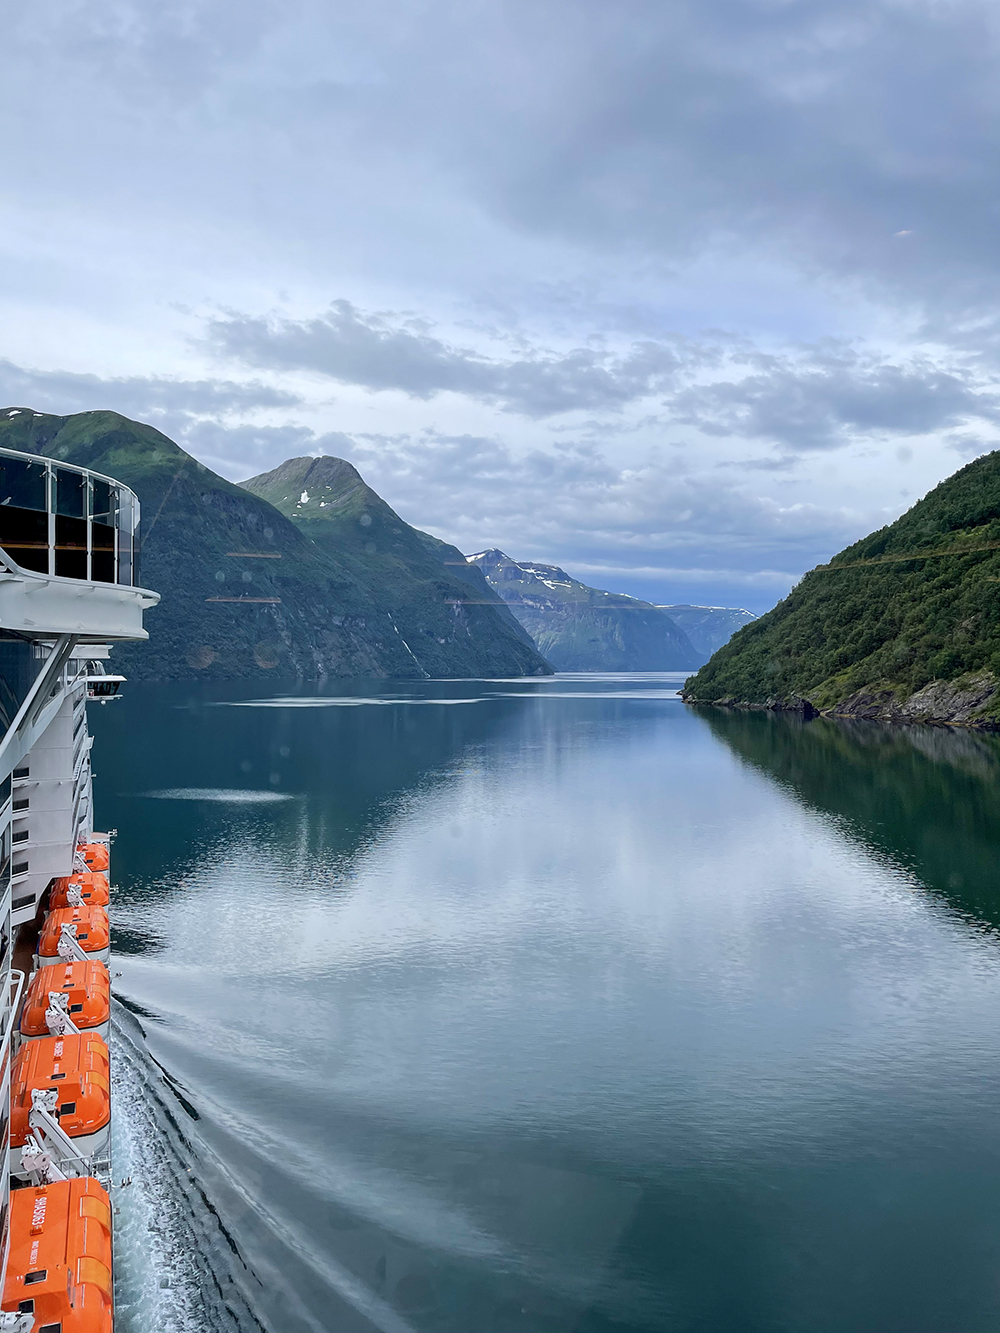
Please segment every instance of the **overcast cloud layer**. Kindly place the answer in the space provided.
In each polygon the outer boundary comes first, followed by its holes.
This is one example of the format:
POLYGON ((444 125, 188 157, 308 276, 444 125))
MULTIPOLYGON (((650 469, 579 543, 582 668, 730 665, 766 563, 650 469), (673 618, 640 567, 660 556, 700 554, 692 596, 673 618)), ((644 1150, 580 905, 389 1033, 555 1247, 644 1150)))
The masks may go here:
POLYGON ((109 406, 158 425, 209 464, 237 480, 302 452, 346 455, 406 518, 472 550, 497 544, 516 557, 554 561, 599 584, 660 599, 770 606, 806 568, 896 515, 933 484, 1000 438, 998 10, 987 3, 893 3, 607 0, 374 0, 363 7, 324 0, 183 2, 40 0, 8 15, 2 110, 0 398, 57 413, 109 406))

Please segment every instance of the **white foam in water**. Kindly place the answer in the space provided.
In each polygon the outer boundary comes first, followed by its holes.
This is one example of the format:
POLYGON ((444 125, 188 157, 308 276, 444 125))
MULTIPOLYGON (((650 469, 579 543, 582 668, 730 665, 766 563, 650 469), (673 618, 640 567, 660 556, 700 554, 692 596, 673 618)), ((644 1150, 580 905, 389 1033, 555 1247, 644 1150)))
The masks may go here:
POLYGON ((213 788, 174 788, 136 793, 140 797, 152 799, 199 801, 245 804, 282 802, 296 799, 294 795, 266 790, 219 789, 213 788))
POLYGON ((148 1058, 141 1051, 141 1036, 134 1041, 126 1031, 134 1022, 115 1005, 112 1075, 114 1100, 112 1201, 115 1211, 115 1319, 117 1333, 249 1333, 263 1328, 217 1261, 210 1233, 214 1225, 208 1205, 199 1200, 193 1158, 185 1162, 182 1136, 168 1131, 168 1120, 151 1084, 148 1058))
POLYGON ((342 696, 334 697, 304 697, 281 697, 257 700, 216 702, 210 705, 215 707, 264 708, 302 708, 382 706, 442 706, 472 704, 483 702, 483 698, 391 698, 342 696))
POLYGON ((287 1248, 343 1301, 345 1315, 356 1310, 366 1327, 385 1333, 415 1333, 411 1325, 349 1272, 316 1249, 309 1239, 257 1196, 244 1200, 266 1229, 275 1253, 275 1265, 256 1268, 250 1256, 243 1253, 209 1195, 223 1182, 237 1198, 241 1187, 232 1175, 222 1181, 226 1166, 209 1154, 196 1129, 189 1133, 176 1112, 183 1097, 171 1078, 147 1053, 141 1025, 116 1001, 113 1022, 114 1170, 116 1333, 289 1333, 329 1333, 329 1324, 319 1321, 283 1279, 281 1252, 287 1248), (265 1293, 277 1299, 282 1322, 271 1323, 258 1298, 265 1293))

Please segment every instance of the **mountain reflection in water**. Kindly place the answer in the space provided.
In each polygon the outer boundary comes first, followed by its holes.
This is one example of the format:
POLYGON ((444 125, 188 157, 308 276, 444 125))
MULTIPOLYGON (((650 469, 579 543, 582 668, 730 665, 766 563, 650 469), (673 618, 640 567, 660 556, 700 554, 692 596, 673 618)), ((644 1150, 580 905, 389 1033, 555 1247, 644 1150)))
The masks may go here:
POLYGON ((814 808, 844 818, 851 831, 907 869, 970 918, 1000 928, 1000 737, 990 733, 930 726, 895 726, 863 721, 820 718, 806 723, 793 716, 712 708, 702 713, 713 733, 741 757, 814 808))
POLYGON ((684 708, 672 679, 656 675, 497 682, 409 682, 131 687, 123 703, 95 711, 98 819, 119 829, 114 862, 119 1041, 116 1063, 119 1167, 135 1183, 118 1193, 119 1333, 166 1333, 166 1329, 442 1333, 897 1333, 993 1330, 1000 1315, 1000 1135, 1000 967, 994 863, 1000 824, 996 741, 975 735, 684 708))

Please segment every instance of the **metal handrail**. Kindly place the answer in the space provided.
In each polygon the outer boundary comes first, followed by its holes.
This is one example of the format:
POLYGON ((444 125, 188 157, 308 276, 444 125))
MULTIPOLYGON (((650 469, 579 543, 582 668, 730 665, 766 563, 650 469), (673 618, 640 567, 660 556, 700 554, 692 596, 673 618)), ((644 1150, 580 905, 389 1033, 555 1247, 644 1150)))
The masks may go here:
POLYGON ((15 985, 14 978, 17 978, 17 991, 11 1004, 9 1016, 3 1032, 0 1036, 0 1059, 2 1059, 2 1054, 9 1042, 25 982, 25 975, 22 971, 11 969, 9 976, 10 985, 15 985))
POLYGON ((137 499, 134 491, 116 478, 100 473, 95 470, 48 457, 42 454, 37 454, 0 447, 0 457, 11 457, 34 463, 44 463, 54 467, 63 468, 88 477, 95 477, 125 491, 135 499, 137 499))

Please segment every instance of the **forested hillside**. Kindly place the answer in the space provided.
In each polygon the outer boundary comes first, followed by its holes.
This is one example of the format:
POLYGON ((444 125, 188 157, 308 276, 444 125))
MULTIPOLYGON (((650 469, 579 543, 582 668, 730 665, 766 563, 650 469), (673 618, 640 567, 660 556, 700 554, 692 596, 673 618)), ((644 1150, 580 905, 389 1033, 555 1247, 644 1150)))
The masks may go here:
POLYGON ((755 705, 788 703, 802 698, 814 707, 863 715, 989 722, 997 711, 1000 670, 1000 452, 992 452, 959 470, 893 523, 840 552, 828 565, 811 570, 775 609, 742 629, 687 683, 685 697, 692 702, 725 701, 755 705))

